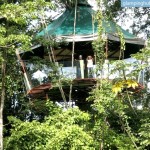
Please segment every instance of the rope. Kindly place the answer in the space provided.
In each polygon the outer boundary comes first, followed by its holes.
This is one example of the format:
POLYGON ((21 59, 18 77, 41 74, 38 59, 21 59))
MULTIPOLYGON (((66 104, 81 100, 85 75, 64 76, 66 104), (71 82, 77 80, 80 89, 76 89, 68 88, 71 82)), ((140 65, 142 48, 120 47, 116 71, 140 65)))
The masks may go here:
MULTIPOLYGON (((74 57, 75 43, 75 36, 76 32, 75 34, 76 30, 76 25, 77 11, 77 0, 76 0, 75 7, 74 21, 74 29, 73 38, 72 51, 72 69, 74 66, 74 57)), ((70 86, 69 98, 69 102, 71 102, 71 101, 72 97, 71 99, 72 95, 72 86, 73 88, 72 82, 70 86)))

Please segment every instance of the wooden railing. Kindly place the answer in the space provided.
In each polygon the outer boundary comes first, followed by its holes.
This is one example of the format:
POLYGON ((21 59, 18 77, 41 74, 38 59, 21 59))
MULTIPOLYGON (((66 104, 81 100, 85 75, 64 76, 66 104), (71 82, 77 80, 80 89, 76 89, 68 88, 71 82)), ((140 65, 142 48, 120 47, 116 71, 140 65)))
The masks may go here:
MULTIPOLYGON (((24 62, 26 68, 26 72, 28 80, 28 84, 26 83, 26 87, 27 89, 31 88, 30 89, 39 85, 49 83, 54 79, 52 78, 57 78, 57 76, 64 78, 72 79, 73 80, 78 78, 79 79, 83 79, 88 78, 88 73, 85 62, 83 61, 75 61, 73 68, 71 62, 72 61, 62 61, 64 62, 60 62, 56 63, 55 69, 50 67, 49 64, 43 64, 43 67, 41 64, 41 68, 36 68, 36 64, 28 63, 29 62, 24 62), (30 83, 30 87, 28 87, 29 85, 30 83)), ((97 70, 96 65, 93 66, 93 70, 92 75, 90 78, 94 79, 97 78, 107 78, 109 79, 120 78, 120 74, 119 71, 116 71, 116 72, 112 74, 111 71, 113 70, 114 66, 110 65, 107 61, 103 66, 102 68, 104 69, 100 70, 97 70)), ((143 82, 144 82, 144 71, 142 72, 140 72, 138 78, 137 76, 138 81, 143 82)), ((129 68, 127 72, 126 72, 127 74, 131 72, 133 68, 129 68)))

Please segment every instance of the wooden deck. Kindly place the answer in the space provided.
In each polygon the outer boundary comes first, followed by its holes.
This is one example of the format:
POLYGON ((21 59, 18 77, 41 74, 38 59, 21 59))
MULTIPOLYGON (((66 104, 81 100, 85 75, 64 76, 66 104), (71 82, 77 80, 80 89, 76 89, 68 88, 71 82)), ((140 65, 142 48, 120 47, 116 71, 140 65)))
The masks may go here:
MULTIPOLYGON (((60 91, 59 90, 58 86, 56 87, 51 84, 53 83, 46 83, 48 84, 43 84, 35 87, 28 91, 27 93, 30 97, 31 98, 35 99, 36 98, 48 99, 48 97, 54 100, 57 99, 55 100, 61 99, 60 91)), ((97 79, 95 78, 88 78, 80 79, 82 78, 77 78, 73 80, 73 95, 74 99, 86 99, 87 96, 89 92, 95 86, 97 82, 97 79)), ((140 84, 138 84, 138 87, 134 88, 130 88, 127 90, 134 92, 135 94, 139 92, 145 88, 140 84)), ((69 95, 70 85, 68 84, 63 86, 63 90, 64 90, 66 95, 69 95)), ((121 91, 124 92, 124 91, 125 90, 121 91)))
POLYGON ((83 79, 79 78, 75 78, 77 79, 73 80, 73 84, 77 86, 78 85, 79 86, 81 86, 86 85, 84 86, 89 85, 95 85, 97 80, 94 78, 85 78, 83 79))
POLYGON ((32 89, 27 92, 27 96, 28 94, 29 96, 34 98, 44 96, 46 95, 46 91, 47 91, 52 88, 52 84, 50 83, 46 83, 48 84, 43 84, 32 88, 32 89))
MULTIPOLYGON (((28 95, 32 98, 45 97, 47 92, 48 94, 51 90, 52 89, 54 88, 52 84, 50 83, 46 83, 48 84, 43 84, 32 88, 32 89, 27 91, 27 95, 28 95)), ((96 83, 96 79, 94 78, 88 78, 80 79, 82 78, 78 78, 74 80, 73 81, 73 86, 78 87, 83 87, 94 86, 96 83)), ((69 85, 64 85, 64 89, 66 87, 69 87, 69 85)), ((56 86, 55 88, 57 88, 56 86)))

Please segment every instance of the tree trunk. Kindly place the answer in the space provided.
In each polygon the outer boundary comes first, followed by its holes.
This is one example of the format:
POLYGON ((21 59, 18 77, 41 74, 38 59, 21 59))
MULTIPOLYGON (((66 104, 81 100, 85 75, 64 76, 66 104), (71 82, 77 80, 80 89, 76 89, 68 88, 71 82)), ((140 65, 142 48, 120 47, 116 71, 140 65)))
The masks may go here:
POLYGON ((1 75, 2 79, 1 83, 2 81, 1 94, 0 109, 0 150, 3 150, 3 111, 4 107, 5 95, 5 79, 6 65, 6 58, 5 60, 6 56, 5 58, 6 54, 6 53, 5 49, 3 54, 4 61, 2 62, 1 69, 1 75))

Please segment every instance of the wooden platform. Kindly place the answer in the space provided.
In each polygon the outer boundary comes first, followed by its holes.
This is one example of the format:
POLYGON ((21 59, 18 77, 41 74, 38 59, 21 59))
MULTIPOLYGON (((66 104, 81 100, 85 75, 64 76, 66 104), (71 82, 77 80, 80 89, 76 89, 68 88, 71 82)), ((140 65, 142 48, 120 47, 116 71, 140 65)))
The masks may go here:
MULTIPOLYGON (((32 98, 38 98, 45 97, 48 93, 48 96, 50 92, 51 94, 51 90, 49 89, 52 89, 52 83, 46 83, 48 84, 43 84, 32 88, 31 90, 27 91, 27 95, 32 98)), ((79 78, 75 78, 77 79, 73 80, 73 86, 76 87, 85 87, 83 88, 88 87, 90 87, 95 85, 96 83, 96 79, 94 78, 85 78, 83 79, 79 78)), ((70 86, 68 85, 64 85, 64 89, 68 89, 66 88, 70 86)), ((58 87, 53 86, 53 90, 55 88, 57 89, 58 87)))
POLYGON ((79 78, 75 78, 77 79, 73 80, 73 84, 76 85, 80 86, 79 85, 81 86, 82 85, 95 85, 97 81, 95 78, 85 78, 83 79, 79 78))
POLYGON ((32 89, 27 92, 27 96, 28 95, 32 97, 38 97, 44 95, 44 97, 46 93, 45 92, 50 89, 52 88, 52 84, 50 83, 46 83, 48 84, 43 84, 32 88, 32 89))
MULTIPOLYGON (((48 99, 48 97, 52 99, 56 99, 57 100, 62 99, 58 86, 53 86, 53 89, 52 87, 52 83, 46 83, 48 84, 43 84, 35 87, 28 91, 27 94, 28 96, 29 94, 30 98, 34 98, 32 99, 39 98, 48 99)), ((80 79, 82 78, 77 78, 73 80, 73 95, 74 99, 79 99, 80 101, 81 97, 83 99, 87 99, 82 97, 87 97, 88 94, 91 89, 96 85, 97 81, 97 79, 95 78, 88 78, 80 79)), ((145 88, 142 85, 138 84, 138 88, 137 86, 134 90, 134 88, 130 88, 127 90, 134 92, 132 93, 137 93, 143 90, 145 88)), ((66 95, 70 95, 69 94, 68 90, 69 91, 70 86, 68 83, 67 85, 63 85, 63 89, 66 95)), ((125 90, 121 91, 124 92, 124 91, 125 90)))

